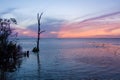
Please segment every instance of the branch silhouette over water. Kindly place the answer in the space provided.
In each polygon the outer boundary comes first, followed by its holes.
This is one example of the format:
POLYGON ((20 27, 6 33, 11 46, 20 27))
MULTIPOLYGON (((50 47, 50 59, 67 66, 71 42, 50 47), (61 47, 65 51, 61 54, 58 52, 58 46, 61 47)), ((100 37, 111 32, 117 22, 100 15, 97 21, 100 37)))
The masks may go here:
POLYGON ((45 30, 41 31, 41 20, 43 13, 43 11, 39 16, 39 12, 37 15, 38 25, 38 29, 37 42, 37 46, 33 48, 33 50, 31 51, 35 52, 39 52, 39 46, 40 34, 44 32, 45 32, 45 30))
POLYGON ((6 19, 1 19, 0 17, 0 80, 6 80, 6 72, 13 72, 17 70, 17 68, 19 68, 22 62, 22 47, 20 45, 16 45, 18 44, 14 41, 14 37, 13 40, 10 40, 9 37, 11 36, 12 32, 13 32, 11 27, 10 24, 12 23, 17 24, 17 22, 14 18, 6 19))

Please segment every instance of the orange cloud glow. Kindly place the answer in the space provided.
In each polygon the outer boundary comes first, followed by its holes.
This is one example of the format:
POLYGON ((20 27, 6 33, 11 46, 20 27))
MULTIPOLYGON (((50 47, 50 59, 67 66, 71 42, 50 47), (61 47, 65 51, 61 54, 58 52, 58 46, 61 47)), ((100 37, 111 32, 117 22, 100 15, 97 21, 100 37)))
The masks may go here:
MULTIPOLYGON (((46 32, 41 35, 41 37, 48 38, 57 38, 55 37, 60 38, 120 38, 120 13, 116 12, 118 13, 116 13, 105 15, 98 17, 88 19, 81 21, 72 21, 68 22, 66 21, 56 25, 57 24, 52 24, 51 27, 45 28, 46 32), (52 27, 55 26, 57 27, 52 27)), ((17 27, 15 31, 19 33, 19 36, 26 36, 33 37, 37 37, 37 32, 34 32, 36 31, 28 28, 24 29, 23 29, 19 27, 18 29, 17 27)))
POLYGON ((36 37, 37 35, 37 33, 33 31, 27 29, 17 28, 16 27, 15 32, 18 32, 18 36, 23 36, 36 37))
POLYGON ((110 16, 103 18, 103 17, 101 18, 89 20, 87 20, 83 22, 78 22, 66 23, 62 25, 60 31, 58 33, 58 37, 61 38, 102 38, 100 37, 105 38, 120 37, 120 15, 115 16, 117 15, 113 16, 110 16), (110 18, 112 17, 112 19, 110 18))

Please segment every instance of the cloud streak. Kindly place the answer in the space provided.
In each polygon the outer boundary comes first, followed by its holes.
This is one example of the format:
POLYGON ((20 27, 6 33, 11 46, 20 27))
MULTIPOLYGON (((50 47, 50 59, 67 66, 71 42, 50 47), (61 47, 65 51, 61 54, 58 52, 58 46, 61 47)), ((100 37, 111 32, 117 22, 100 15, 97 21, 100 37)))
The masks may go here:
MULTIPOLYGON (((61 25, 65 22, 65 20, 53 18, 45 18, 41 23, 41 30, 45 30, 46 32, 42 34, 42 37, 47 38, 54 38, 58 36, 58 33, 60 30, 61 25)), ((28 30, 30 30, 36 33, 37 35, 37 27, 38 29, 37 24, 36 22, 35 24, 31 25, 26 28, 28 30)))
POLYGON ((0 16, 11 13, 12 12, 17 9, 15 8, 9 8, 5 10, 0 12, 0 16))
MULTIPOLYGON (((82 21, 76 21, 78 22, 72 21, 68 21, 61 19, 51 18, 49 17, 42 19, 41 25, 41 29, 44 30, 46 30, 46 32, 41 35, 41 37, 46 38, 117 38, 119 37, 120 39, 120 22, 119 24, 120 20, 120 12, 113 12, 115 13, 111 13, 99 16, 86 19, 82 21)), ((20 27, 15 30, 19 33, 19 36, 26 36, 33 37, 37 37, 37 23, 30 25, 25 28, 20 28, 20 27)))
POLYGON ((103 18, 107 18, 115 15, 120 15, 120 11, 116 11, 118 12, 114 12, 112 13, 106 14, 99 16, 91 18, 86 19, 82 21, 79 22, 81 23, 91 21, 95 20, 99 20, 103 18))
POLYGON ((97 38, 102 37, 107 37, 105 38, 112 37, 120 37, 120 36, 117 35, 120 35, 120 22, 119 24, 120 20, 120 12, 118 12, 120 11, 108 14, 103 15, 96 17, 90 18, 82 21, 74 22, 74 21, 70 23, 69 22, 64 24, 61 27, 61 31, 60 29, 58 37, 61 38, 89 38, 94 37, 92 38, 97 37, 95 38, 99 37, 97 38))

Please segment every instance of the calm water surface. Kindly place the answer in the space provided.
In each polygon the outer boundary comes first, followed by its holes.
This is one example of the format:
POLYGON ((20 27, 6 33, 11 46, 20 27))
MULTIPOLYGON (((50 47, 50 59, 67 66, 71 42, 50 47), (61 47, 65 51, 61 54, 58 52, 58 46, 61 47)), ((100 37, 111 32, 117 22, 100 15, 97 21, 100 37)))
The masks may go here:
POLYGON ((120 39, 41 39, 40 42, 40 48, 39 57, 38 59, 37 54, 31 52, 32 48, 36 45, 36 40, 34 39, 22 39, 18 40, 18 43, 22 45, 24 51, 29 50, 30 52, 30 57, 28 58, 24 58, 20 68, 15 72, 11 73, 7 73, 7 78, 10 80, 82 80, 80 79, 87 80, 91 79, 106 80, 111 80, 109 79, 116 80, 120 80, 120 39))

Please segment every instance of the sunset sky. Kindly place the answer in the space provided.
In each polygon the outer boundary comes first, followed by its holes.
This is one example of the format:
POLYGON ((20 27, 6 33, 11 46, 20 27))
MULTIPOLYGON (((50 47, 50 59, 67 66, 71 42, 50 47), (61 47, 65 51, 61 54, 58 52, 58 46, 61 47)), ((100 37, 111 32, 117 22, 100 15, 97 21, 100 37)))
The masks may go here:
POLYGON ((42 34, 42 37, 45 38, 120 38, 120 0, 0 0, 0 18, 9 18, 11 17, 16 18, 17 22, 18 20, 18 25, 15 26, 16 30, 14 31, 18 32, 20 37, 24 37, 26 36, 31 37, 35 37, 37 34, 37 20, 36 16, 39 11, 39 13, 43 12, 44 13, 41 20, 41 26, 42 30, 46 30, 46 32, 42 34))

